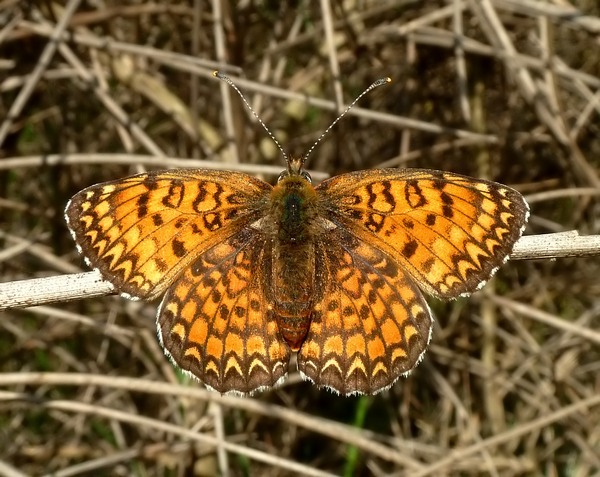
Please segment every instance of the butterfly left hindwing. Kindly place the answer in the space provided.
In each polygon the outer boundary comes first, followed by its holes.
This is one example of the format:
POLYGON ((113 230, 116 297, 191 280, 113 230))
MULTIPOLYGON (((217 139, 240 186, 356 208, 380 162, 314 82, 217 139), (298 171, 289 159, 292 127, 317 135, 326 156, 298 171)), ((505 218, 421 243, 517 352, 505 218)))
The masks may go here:
POLYGON ((264 255, 267 240, 252 228, 245 228, 232 237, 208 250, 186 269, 167 292, 159 309, 157 320, 158 333, 162 345, 175 364, 194 375, 208 386, 220 392, 234 392, 245 394, 264 388, 272 387, 286 376, 290 352, 289 348, 281 337, 274 317, 265 296, 264 255))

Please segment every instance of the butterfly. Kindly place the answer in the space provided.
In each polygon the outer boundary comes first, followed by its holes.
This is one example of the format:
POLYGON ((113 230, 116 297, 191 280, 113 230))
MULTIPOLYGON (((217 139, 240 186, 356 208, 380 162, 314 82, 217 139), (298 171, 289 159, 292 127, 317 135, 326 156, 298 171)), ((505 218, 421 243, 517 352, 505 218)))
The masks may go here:
POLYGON ((83 257, 122 295, 131 299, 153 299, 164 295, 157 314, 157 331, 162 348, 176 365, 220 393, 248 394, 280 384, 286 377, 291 353, 297 353, 298 370, 304 378, 343 395, 373 394, 390 387, 399 377, 407 374, 421 361, 431 337, 433 318, 422 292, 444 300, 465 296, 480 288, 508 258, 528 219, 528 205, 520 193, 505 185, 446 172, 424 169, 377 169, 341 174, 313 186, 302 159, 292 158, 274 186, 245 173, 201 169, 154 171, 96 185, 80 191, 68 203, 65 214, 68 226, 83 257))

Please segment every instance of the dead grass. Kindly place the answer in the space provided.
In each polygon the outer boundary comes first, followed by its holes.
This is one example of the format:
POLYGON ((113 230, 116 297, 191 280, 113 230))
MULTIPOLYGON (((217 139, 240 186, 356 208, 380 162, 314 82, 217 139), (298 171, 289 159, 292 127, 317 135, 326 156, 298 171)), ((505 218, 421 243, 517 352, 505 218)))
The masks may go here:
MULTIPOLYGON (((0 0, 0 267, 2 282, 70 272, 82 265, 61 215, 68 197, 85 186, 143 170, 145 155, 222 161, 224 167, 282 165, 281 156, 229 87, 211 78, 215 68, 230 74, 289 153, 304 153, 339 110, 376 78, 390 76, 394 82, 371 93, 336 127, 314 153, 308 168, 331 174, 386 165, 443 169, 493 179, 516 186, 525 194, 600 186, 600 64, 599 59, 600 11, 596 2, 581 0, 577 9, 564 1, 500 0, 437 2, 135 2, 69 2, 0 0), (62 160, 49 166, 45 158, 59 153, 62 160)), ((600 474, 600 351, 596 343, 534 319, 542 312, 582 328, 598 329, 600 309, 599 261, 593 258, 509 263, 485 289, 471 298, 450 303, 431 302, 438 321, 426 360, 410 377, 376 397, 341 398, 302 382, 294 372, 282 388, 245 399, 219 396, 183 379, 165 359, 154 334, 155 305, 110 297, 0 314, 0 475, 379 475, 538 475, 580 477, 600 474)), ((575 194, 535 201, 527 234, 577 229, 583 234, 600 233, 600 202, 597 195, 575 194)))

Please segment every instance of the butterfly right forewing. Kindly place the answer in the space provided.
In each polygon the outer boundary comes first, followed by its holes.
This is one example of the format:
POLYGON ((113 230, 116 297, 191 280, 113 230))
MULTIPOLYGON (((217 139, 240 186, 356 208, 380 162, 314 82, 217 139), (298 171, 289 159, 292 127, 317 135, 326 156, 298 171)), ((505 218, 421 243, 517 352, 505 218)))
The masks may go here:
POLYGON ((509 187, 497 183, 446 172, 422 169, 381 169, 343 174, 323 182, 317 187, 326 216, 331 220, 350 230, 354 235, 387 251, 409 273, 422 289, 439 298, 454 298, 471 293, 481 287, 506 260, 523 231, 529 215, 528 205, 520 193, 509 187))

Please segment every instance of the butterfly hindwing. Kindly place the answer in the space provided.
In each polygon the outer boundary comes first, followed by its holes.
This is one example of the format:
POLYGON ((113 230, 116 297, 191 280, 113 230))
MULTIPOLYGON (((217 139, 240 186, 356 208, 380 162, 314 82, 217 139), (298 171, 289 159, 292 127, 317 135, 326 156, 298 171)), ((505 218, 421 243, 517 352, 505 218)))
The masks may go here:
POLYGON ((325 288, 319 294, 319 299, 315 305, 308 334, 298 354, 298 367, 302 374, 318 385, 327 387, 344 395, 359 393, 372 394, 390 386, 402 375, 414 368, 421 358, 429 342, 433 319, 423 296, 412 280, 394 259, 381 250, 366 242, 361 241, 343 229, 338 228, 328 233, 326 241, 317 242, 318 255, 323 257, 321 274, 326 275, 325 288))
POLYGON ((159 337, 166 352, 177 365, 195 376, 208 386, 222 393, 234 392, 245 394, 274 385, 286 376, 290 350, 281 338, 264 292, 266 276, 263 257, 266 244, 265 238, 250 228, 245 228, 229 239, 212 247, 187 268, 167 292, 158 311, 157 324, 159 337))

